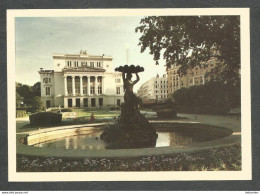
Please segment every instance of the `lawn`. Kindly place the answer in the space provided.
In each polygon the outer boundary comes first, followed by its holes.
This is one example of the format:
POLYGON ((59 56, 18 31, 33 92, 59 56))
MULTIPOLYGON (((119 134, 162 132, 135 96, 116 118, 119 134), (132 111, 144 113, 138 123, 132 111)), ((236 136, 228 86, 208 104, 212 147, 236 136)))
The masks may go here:
POLYGON ((120 110, 115 111, 111 111, 108 109, 72 109, 74 110, 72 111, 77 113, 77 118, 86 117, 90 117, 93 112, 95 117, 96 118, 107 118, 111 117, 112 118, 116 117, 120 115, 120 110))

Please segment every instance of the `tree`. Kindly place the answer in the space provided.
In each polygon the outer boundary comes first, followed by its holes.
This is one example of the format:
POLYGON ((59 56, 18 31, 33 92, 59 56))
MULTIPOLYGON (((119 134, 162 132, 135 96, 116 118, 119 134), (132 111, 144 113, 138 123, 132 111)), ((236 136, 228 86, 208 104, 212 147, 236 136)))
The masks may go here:
POLYGON ((20 96, 24 98, 24 103, 28 105, 29 104, 31 104, 32 98, 33 97, 32 94, 31 87, 27 85, 19 83, 17 83, 16 86, 16 91, 20 96))
POLYGON ((36 83, 31 87, 32 89, 33 96, 39 96, 40 98, 41 94, 41 82, 38 82, 36 83))
POLYGON ((218 58, 216 67, 210 76, 213 76, 217 81, 221 81, 227 84, 233 84, 239 82, 240 56, 240 20, 239 16, 158 16, 160 17, 151 16, 141 19, 140 24, 134 31, 139 32, 142 34, 139 40, 139 44, 141 47, 141 52, 144 52, 148 47, 150 50, 150 54, 153 55, 157 65, 163 51, 163 57, 166 61, 167 68, 176 63, 179 67, 178 73, 185 75, 188 69, 192 69, 196 66, 206 65, 211 56, 217 56, 218 58))
POLYGON ((16 83, 16 100, 20 100, 20 98, 24 99, 24 103, 28 106, 32 105, 34 102, 33 103, 33 98, 36 96, 40 97, 41 95, 41 86, 40 82, 38 82, 31 86, 24 84, 20 83, 16 83))
POLYGON ((34 98, 33 96, 32 104, 32 108, 34 112, 39 112, 37 111, 43 110, 44 106, 43 107, 43 102, 41 101, 41 97, 37 96, 35 96, 34 98))
POLYGON ((19 93, 16 92, 16 106, 19 107, 20 107, 21 99, 21 95, 20 97, 19 93))

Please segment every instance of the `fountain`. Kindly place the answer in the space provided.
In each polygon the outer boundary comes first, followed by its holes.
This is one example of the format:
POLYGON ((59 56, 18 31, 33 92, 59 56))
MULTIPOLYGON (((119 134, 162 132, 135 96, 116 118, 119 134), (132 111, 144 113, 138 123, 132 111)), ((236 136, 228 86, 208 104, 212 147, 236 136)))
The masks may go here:
POLYGON ((108 123, 95 123, 76 125, 52 127, 29 131, 25 133, 17 133, 17 140, 16 144, 17 154, 24 155, 46 157, 83 158, 106 158, 129 157, 139 157, 155 155, 164 155, 199 151, 236 143, 241 142, 241 135, 233 132, 232 126, 227 128, 223 127, 221 122, 217 126, 204 124, 196 121, 188 120, 177 121, 171 120, 154 120, 149 122, 139 111, 139 106, 137 96, 133 92, 133 87, 140 79, 138 73, 144 71, 143 67, 133 65, 129 66, 125 65, 114 69, 122 73, 125 93, 124 98, 125 102, 121 106, 121 114, 114 124, 108 123), (132 74, 136 74, 137 79, 132 81, 132 74), (124 150, 119 151, 119 149, 128 149, 124 150))
POLYGON ((115 71, 123 72, 122 73, 125 94, 124 95, 124 100, 125 102, 121 104, 121 114, 118 118, 116 124, 106 127, 100 137, 103 140, 112 148, 122 149, 125 148, 134 148, 153 147, 155 146, 158 135, 153 127, 144 116, 140 113, 139 109, 140 105, 138 104, 138 100, 136 96, 133 92, 133 87, 140 79, 138 73, 144 71, 143 67, 131 65, 132 66, 124 65, 126 66, 121 66, 115 69, 115 71), (137 78, 134 82, 131 79, 134 72, 137 78))

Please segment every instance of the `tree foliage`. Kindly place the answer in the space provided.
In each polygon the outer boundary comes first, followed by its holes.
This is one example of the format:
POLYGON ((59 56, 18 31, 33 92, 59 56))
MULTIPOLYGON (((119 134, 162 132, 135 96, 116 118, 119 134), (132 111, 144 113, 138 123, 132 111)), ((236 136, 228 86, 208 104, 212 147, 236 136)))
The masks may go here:
POLYGON ((232 84, 237 81, 239 77, 240 61, 240 20, 239 16, 158 16, 160 17, 152 16, 142 18, 139 25, 135 30, 136 32, 140 32, 141 36, 139 40, 139 44, 141 47, 141 52, 144 52, 148 48, 157 65, 162 53, 168 67, 175 63, 179 66, 178 74, 186 74, 187 70, 195 67, 196 66, 207 65, 206 63, 212 55, 217 54, 218 58, 217 65, 213 72, 217 80, 232 84), (213 51, 218 51, 218 55, 216 52, 213 51))
POLYGON ((16 83, 16 98, 17 104, 19 100, 20 102, 21 96, 24 100, 24 103, 27 105, 32 105, 33 103, 33 98, 37 96, 40 97, 41 95, 41 93, 40 82, 38 82, 31 86, 24 84, 20 83, 16 83))
POLYGON ((43 110, 44 106, 42 100, 41 102, 41 97, 37 96, 35 96, 34 98, 33 96, 32 102, 31 106, 32 105, 33 112, 37 112, 43 110))
POLYGON ((179 105, 185 107, 195 108, 200 107, 210 107, 214 109, 221 108, 228 110, 231 108, 239 107, 240 105, 240 86, 228 86, 225 84, 218 82, 209 82, 204 85, 193 86, 188 88, 182 88, 173 93, 174 105, 179 105), (227 92, 223 92, 221 91, 229 91, 227 92), (225 89, 228 87, 229 90, 225 89))

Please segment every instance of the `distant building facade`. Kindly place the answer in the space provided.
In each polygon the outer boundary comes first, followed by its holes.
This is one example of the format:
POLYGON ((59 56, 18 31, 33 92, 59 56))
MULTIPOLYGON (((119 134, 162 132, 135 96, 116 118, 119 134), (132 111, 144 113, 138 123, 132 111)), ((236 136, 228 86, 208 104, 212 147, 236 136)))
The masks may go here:
POLYGON ((174 64, 169 68, 167 68, 168 91, 168 95, 172 94, 173 93, 177 90, 183 87, 188 87, 196 85, 200 85, 204 84, 209 81, 209 77, 208 79, 205 75, 207 75, 205 74, 213 70, 216 65, 216 59, 215 57, 211 57, 211 58, 208 62, 201 65, 201 67, 196 67, 187 71, 186 75, 182 76, 179 76, 178 71, 179 68, 178 65, 174 64))
POLYGON ((53 107, 62 106, 66 108, 69 107, 76 107, 80 108, 86 107, 119 106, 123 101, 123 82, 121 73, 117 73, 113 71, 112 57, 103 55, 90 55, 85 51, 80 51, 80 54, 53 54, 53 60, 54 70, 45 70, 41 68, 39 72, 41 81, 41 97, 46 108, 53 107))
POLYGON ((142 84, 137 93, 138 97, 142 98, 142 99, 144 103, 153 102, 159 102, 163 101, 167 99, 168 87, 167 79, 166 74, 162 76, 164 77, 159 77, 159 75, 156 76, 147 81, 143 84, 142 84))

